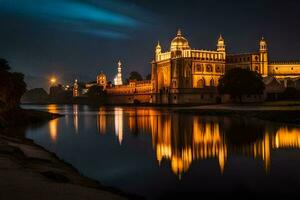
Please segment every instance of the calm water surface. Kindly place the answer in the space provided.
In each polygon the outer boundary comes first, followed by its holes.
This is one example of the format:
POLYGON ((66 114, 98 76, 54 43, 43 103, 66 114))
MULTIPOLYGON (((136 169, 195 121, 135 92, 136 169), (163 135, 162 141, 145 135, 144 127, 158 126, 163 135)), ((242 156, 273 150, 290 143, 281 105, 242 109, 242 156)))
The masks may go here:
POLYGON ((209 195, 237 193, 252 195, 258 197, 262 195, 296 195, 300 186, 300 127, 273 123, 250 119, 204 116, 178 113, 170 109, 149 108, 103 107, 97 108, 75 105, 45 105, 41 106, 23 106, 27 108, 31 108, 64 114, 65 116, 38 127, 26 129, 26 136, 47 149, 55 153, 61 158, 74 166, 83 174, 99 181, 105 185, 113 186, 128 192, 139 194, 149 198, 184 197, 188 194, 209 195))

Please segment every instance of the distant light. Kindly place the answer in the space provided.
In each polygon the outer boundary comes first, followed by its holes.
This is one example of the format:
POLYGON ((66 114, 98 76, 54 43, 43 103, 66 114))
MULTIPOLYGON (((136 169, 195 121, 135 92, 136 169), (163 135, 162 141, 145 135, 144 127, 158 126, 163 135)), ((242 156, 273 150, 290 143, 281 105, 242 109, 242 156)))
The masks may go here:
POLYGON ((50 82, 52 85, 56 83, 57 81, 58 80, 54 77, 50 79, 50 82))

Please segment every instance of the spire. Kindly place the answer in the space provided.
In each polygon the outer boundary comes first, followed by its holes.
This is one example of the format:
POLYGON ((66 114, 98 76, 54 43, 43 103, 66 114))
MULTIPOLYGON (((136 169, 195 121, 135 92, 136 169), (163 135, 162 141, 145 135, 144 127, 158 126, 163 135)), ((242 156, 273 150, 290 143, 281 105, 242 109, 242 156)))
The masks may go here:
POLYGON ((221 34, 220 33, 219 38, 218 40, 221 41, 219 40, 224 40, 221 34))
POLYGON ((179 29, 178 28, 177 35, 178 37, 182 36, 181 30, 179 29))
POLYGON ((156 48, 161 48, 160 43, 158 40, 156 48))

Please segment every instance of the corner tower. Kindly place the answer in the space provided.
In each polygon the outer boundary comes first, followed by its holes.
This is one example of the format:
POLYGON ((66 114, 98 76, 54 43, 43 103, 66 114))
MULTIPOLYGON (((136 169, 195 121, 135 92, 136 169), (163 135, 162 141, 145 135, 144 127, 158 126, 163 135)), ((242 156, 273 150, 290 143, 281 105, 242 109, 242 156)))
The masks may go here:
POLYGON ((260 57, 259 55, 260 63, 260 72, 264 77, 267 76, 268 76, 268 60, 267 43, 263 36, 259 43, 259 53, 260 57))
POLYGON ((221 59, 226 59, 226 53, 225 42, 221 34, 220 34, 217 44, 217 51, 221 53, 223 54, 221 54, 223 58, 218 58, 221 59))

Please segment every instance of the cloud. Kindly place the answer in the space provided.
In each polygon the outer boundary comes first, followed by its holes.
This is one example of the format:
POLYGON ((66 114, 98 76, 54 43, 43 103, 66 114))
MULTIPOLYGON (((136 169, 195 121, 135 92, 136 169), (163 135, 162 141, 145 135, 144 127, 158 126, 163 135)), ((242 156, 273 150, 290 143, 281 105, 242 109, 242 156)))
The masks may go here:
MULTIPOLYGON (((115 39, 122 39, 127 38, 125 31, 139 28, 144 23, 138 19, 138 16, 130 16, 128 13, 128 6, 124 8, 123 14, 119 3, 114 1, 110 4, 110 8, 101 4, 94 4, 89 1, 67 0, 4 0, 0 1, 1 5, 0 8, 0 12, 8 14, 18 15, 33 18, 47 23, 51 23, 58 27, 64 26, 69 30, 104 37, 115 39), (113 5, 119 6, 115 9, 113 5)), ((140 13, 139 8, 135 7, 132 13, 140 13)))
POLYGON ((129 38, 129 36, 123 33, 114 31, 106 30, 87 29, 83 30, 78 30, 78 32, 91 35, 104 37, 108 38, 117 39, 125 39, 129 38))

